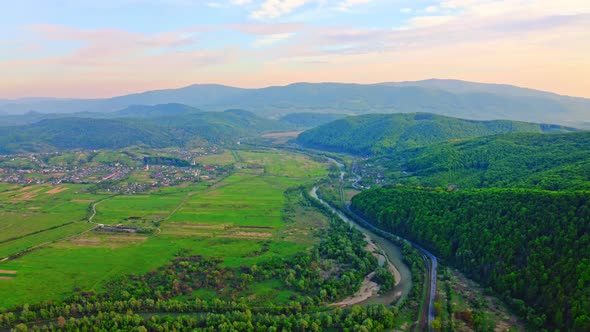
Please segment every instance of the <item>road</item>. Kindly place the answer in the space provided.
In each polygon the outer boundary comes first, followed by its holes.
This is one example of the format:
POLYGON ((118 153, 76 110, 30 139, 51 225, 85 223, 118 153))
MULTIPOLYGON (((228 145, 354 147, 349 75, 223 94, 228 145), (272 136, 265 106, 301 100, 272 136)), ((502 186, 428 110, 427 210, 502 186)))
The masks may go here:
POLYGON ((426 330, 431 331, 430 325, 434 319, 434 304, 436 293, 437 265, 438 266, 437 258, 427 250, 412 241, 402 238, 397 235, 379 228, 373 225, 357 214, 350 209, 350 206, 347 206, 347 210, 359 221, 369 228, 379 233, 384 234, 406 241, 422 253, 426 267, 426 294, 428 295, 425 299, 421 315, 421 322, 422 330, 426 330), (423 325, 427 323, 427 327, 423 325), (427 317, 427 322, 425 319, 427 317))
MULTIPOLYGON (((403 238, 397 235, 379 228, 370 223, 352 211, 349 204, 346 208, 356 219, 366 225, 370 230, 374 230, 379 234, 385 234, 406 241, 421 252, 423 258, 425 263, 426 272, 425 287, 425 294, 427 294, 424 300, 419 324, 421 332, 427 330, 431 332, 431 324, 434 319, 434 304, 436 293, 437 270, 438 262, 436 256, 418 244, 403 238)), ((353 183, 353 187, 359 189, 363 188, 358 184, 362 178, 358 173, 358 165, 353 161, 352 170, 352 174, 355 178, 353 183)), ((344 165, 341 164, 332 159, 331 161, 336 163, 344 173, 344 165)), ((341 172, 341 181, 343 180, 344 176, 341 172)))

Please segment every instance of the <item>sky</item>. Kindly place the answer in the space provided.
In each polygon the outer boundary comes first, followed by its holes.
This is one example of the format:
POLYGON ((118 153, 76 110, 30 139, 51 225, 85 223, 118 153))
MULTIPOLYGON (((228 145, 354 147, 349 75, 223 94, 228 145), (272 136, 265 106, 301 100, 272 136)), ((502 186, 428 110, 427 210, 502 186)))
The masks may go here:
POLYGON ((56 0, 0 0, 3 15, 0 24, 0 100, 34 96, 80 98, 108 97, 143 91, 212 83, 251 88, 302 82, 343 82, 366 83, 391 82, 437 78, 459 79, 480 82, 511 84, 575 96, 590 97, 590 0, 413 0, 56 0))

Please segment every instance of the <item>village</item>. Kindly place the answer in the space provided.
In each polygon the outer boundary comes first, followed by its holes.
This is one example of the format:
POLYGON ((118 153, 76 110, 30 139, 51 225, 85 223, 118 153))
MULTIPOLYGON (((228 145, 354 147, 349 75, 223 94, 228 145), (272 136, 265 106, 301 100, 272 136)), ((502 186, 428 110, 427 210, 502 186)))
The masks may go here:
POLYGON ((90 159, 87 155, 98 154, 98 151, 79 151, 59 153, 38 153, 7 155, 0 155, 0 183, 6 183, 26 185, 41 184, 48 184, 57 185, 69 183, 76 184, 91 184, 88 190, 132 194, 163 186, 172 186, 188 182, 208 181, 227 174, 228 170, 216 165, 203 165, 197 162, 196 158, 217 152, 217 148, 198 152, 179 149, 172 149, 166 152, 166 157, 155 157, 135 156, 131 157, 127 154, 121 153, 125 158, 103 161, 95 161, 99 158, 90 159), (55 160, 66 155, 76 162, 58 164, 55 160))

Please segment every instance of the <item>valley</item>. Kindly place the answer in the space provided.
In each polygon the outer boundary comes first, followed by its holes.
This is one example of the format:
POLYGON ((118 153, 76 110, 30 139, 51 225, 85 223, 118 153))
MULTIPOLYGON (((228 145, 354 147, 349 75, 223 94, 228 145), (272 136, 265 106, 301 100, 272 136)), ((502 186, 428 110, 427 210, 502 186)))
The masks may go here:
MULTIPOLYGON (((105 312, 95 306, 119 306, 107 315, 127 327, 173 324, 205 328, 213 317, 221 324, 265 329, 273 326, 288 330, 314 326, 318 329, 344 329, 367 324, 367 330, 524 330, 526 326, 559 326, 559 316, 546 316, 555 306, 544 307, 514 282, 506 292, 507 278, 519 279, 510 269, 510 261, 523 255, 537 259, 537 249, 524 253, 515 252, 499 260, 507 265, 493 268, 485 259, 498 259, 493 250, 510 247, 507 234, 502 245, 487 235, 499 226, 482 226, 445 202, 432 204, 446 194, 454 200, 490 201, 490 206, 479 204, 481 211, 490 214, 494 203, 514 220, 537 218, 523 211, 537 211, 540 207, 524 205, 520 211, 505 210, 503 201, 532 202, 559 196, 564 205, 544 214, 558 216, 571 199, 583 201, 586 193, 577 189, 586 183, 568 175, 560 184, 574 190, 548 193, 523 189, 528 177, 542 177, 567 164, 571 174, 582 172, 566 156, 568 147, 585 143, 586 132, 562 133, 570 128, 518 124, 522 129, 535 132, 550 127, 552 133, 495 133, 511 126, 493 124, 493 132, 475 131, 471 139, 461 132, 432 140, 430 131, 416 131, 423 121, 445 128, 453 119, 409 114, 411 125, 395 135, 412 135, 421 146, 391 145, 396 153, 373 149, 373 155, 335 152, 300 145, 299 139, 310 132, 293 131, 264 133, 221 144, 200 140, 173 147, 130 146, 118 149, 80 149, 19 153, 0 156, 0 204, 2 208, 0 248, 0 293, 7 294, 0 299, 0 326, 38 329, 71 328, 95 324, 105 312), (471 192, 468 184, 454 180, 459 168, 420 171, 413 165, 435 165, 449 156, 447 145, 494 147, 495 139, 533 146, 543 141, 545 150, 560 149, 565 157, 537 159, 536 166, 545 173, 529 169, 511 189, 471 192), (392 225, 388 218, 399 213, 412 216, 423 211, 425 215, 392 225), (486 254, 468 241, 498 244, 486 254), (452 237, 469 228, 480 230, 463 239, 452 237), (415 198, 391 209, 390 205, 406 196, 415 198), (464 226, 445 224, 449 218, 461 218, 464 226), (436 157, 437 150, 446 151, 445 157, 436 157), (482 288, 464 275, 482 284, 482 288)), ((494 162, 516 162, 509 149, 495 153, 494 162)), ((583 214, 567 236, 585 227, 583 214)), ((577 238, 577 252, 583 252, 585 237, 577 238)), ((578 150, 579 166, 585 163, 584 149, 578 150)), ((389 129, 380 138, 391 142, 389 129)), ((341 136, 355 135, 340 127, 341 136)), ((529 278, 540 273, 530 266, 529 278)), ((553 242, 543 229, 545 244, 553 242)), ((561 312, 568 317, 584 311, 561 312)), ((584 295, 584 287, 575 291, 584 295)), ((572 305, 584 307, 584 301, 572 305)))

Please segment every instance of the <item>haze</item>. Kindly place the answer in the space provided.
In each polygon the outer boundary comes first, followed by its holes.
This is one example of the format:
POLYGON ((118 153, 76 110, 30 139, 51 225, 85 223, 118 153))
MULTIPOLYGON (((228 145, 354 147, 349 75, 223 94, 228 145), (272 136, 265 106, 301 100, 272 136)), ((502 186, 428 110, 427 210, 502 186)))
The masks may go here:
POLYGON ((553 1, 491 1, 469 0, 421 1, 373 0, 162 0, 46 1, 22 0, 3 4, 3 18, 0 24, 0 98, 16 98, 34 96, 69 97, 105 97, 155 89, 180 87, 195 83, 216 83, 244 87, 258 87, 302 81, 313 82, 329 81, 366 83, 425 79, 433 77, 511 84, 576 96, 590 97, 590 4, 587 0, 553 1))

